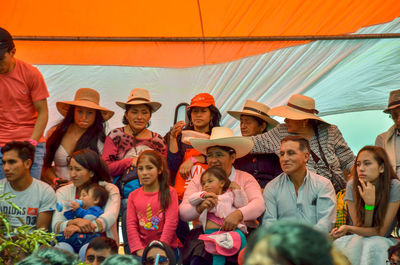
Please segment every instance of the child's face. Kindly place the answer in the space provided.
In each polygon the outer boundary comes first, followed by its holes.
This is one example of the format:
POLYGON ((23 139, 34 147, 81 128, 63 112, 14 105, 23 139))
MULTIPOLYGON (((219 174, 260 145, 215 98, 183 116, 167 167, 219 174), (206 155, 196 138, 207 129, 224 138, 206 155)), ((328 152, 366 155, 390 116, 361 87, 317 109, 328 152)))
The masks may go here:
POLYGON ((220 180, 218 178, 211 174, 204 174, 202 177, 201 182, 201 186, 202 184, 203 191, 210 192, 212 192, 216 194, 221 194, 226 181, 220 180))
POLYGON ((137 166, 137 171, 140 182, 145 186, 151 186, 158 185, 158 175, 161 174, 161 170, 157 169, 157 167, 152 163, 151 162, 148 157, 144 156, 146 157, 141 158, 137 166))
POLYGON ((82 190, 80 196, 81 201, 82 199, 82 208, 87 209, 91 207, 96 206, 98 202, 98 200, 94 199, 93 190, 89 190, 88 193, 86 190, 82 190))

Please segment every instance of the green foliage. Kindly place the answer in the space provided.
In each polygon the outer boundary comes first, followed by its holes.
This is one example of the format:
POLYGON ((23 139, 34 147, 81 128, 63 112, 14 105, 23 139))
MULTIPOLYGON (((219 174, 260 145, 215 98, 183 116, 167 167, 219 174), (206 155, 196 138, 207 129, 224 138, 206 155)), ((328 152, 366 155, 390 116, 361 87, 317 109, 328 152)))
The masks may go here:
MULTIPOLYGON (((16 228, 11 226, 7 214, 0 212, 0 264, 6 264, 6 262, 10 260, 14 262, 19 260, 36 250, 41 246, 51 246, 51 243, 56 243, 56 233, 50 233, 42 229, 34 229, 32 226, 26 225, 22 219, 20 219, 22 225, 16 228)), ((12 195, 8 192, 0 195, 0 202, 7 203, 17 210, 22 211, 17 205, 10 201, 16 195, 12 195)), ((2 190, 1 186, 0 190, 2 190)))

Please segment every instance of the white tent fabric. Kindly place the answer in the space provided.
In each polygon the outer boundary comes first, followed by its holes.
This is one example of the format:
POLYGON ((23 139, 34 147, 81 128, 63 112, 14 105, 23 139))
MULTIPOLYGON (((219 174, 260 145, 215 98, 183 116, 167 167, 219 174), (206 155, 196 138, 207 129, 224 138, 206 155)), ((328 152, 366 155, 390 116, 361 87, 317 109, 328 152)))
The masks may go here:
MULTIPOLYGON (((55 107, 55 101, 71 100, 76 90, 81 87, 90 87, 98 90, 101 94, 101 105, 113 110, 117 113, 109 122, 109 128, 122 127, 121 119, 124 111, 115 105, 116 100, 126 101, 131 88, 140 87, 149 89, 151 98, 162 103, 162 108, 153 115, 151 129, 162 134, 166 133, 172 125, 175 106, 182 102, 188 102, 197 93, 210 92, 214 97, 223 117, 222 124, 235 129, 235 133, 239 135, 238 122, 226 114, 227 110, 240 110, 246 99, 253 99, 264 103, 272 107, 285 104, 290 95, 298 93, 314 97, 321 115, 373 109, 383 109, 386 105, 389 92, 400 87, 400 39, 370 39, 368 40, 349 40, 317 41, 227 63, 179 69, 142 67, 51 65, 37 65, 45 78, 51 95, 49 100, 50 116, 48 128, 56 123, 60 118, 55 107)), ((355 33, 400 33, 400 18, 392 22, 365 28, 355 33)))

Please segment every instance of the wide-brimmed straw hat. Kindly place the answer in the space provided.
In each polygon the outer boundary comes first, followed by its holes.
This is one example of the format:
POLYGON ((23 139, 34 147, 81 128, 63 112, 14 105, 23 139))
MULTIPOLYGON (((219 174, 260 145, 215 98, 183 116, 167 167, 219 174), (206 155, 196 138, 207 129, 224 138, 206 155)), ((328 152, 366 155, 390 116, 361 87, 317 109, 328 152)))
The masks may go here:
POLYGON ((228 113, 236 119, 240 120, 240 116, 243 115, 258 117, 259 118, 266 122, 267 122, 268 126, 267 125, 267 130, 269 130, 273 128, 280 123, 274 119, 273 119, 266 113, 271 109, 266 105, 261 103, 253 100, 246 100, 245 104, 242 111, 228 111, 228 113))
POLYGON ((235 150, 237 158, 243 157, 250 152, 254 145, 253 141, 249 138, 241 136, 234 136, 232 129, 225 127, 214 127, 211 132, 210 139, 190 139, 190 143, 195 149, 203 154, 207 154, 207 149, 214 146, 220 146, 229 147, 235 150))
POLYGON ((117 101, 116 103, 117 105, 125 110, 126 109, 126 105, 139 105, 144 104, 150 107, 152 112, 156 112, 161 106, 161 103, 152 101, 150 99, 149 91, 145 89, 141 88, 133 88, 131 91, 127 102, 123 102, 117 101))
POLYGON ((292 95, 289 99, 287 106, 281 106, 270 109, 267 114, 271 116, 277 116, 295 120, 314 119, 322 122, 327 123, 326 121, 317 116, 318 112, 315 108, 315 102, 313 98, 307 96, 301 95, 295 94, 297 95, 292 95))
POLYGON ((400 90, 395 90, 390 92, 389 100, 387 109, 384 110, 385 113, 390 113, 391 111, 392 110, 398 107, 400 107, 400 90))
POLYGON ((59 113, 65 117, 71 105, 90 108, 96 110, 100 110, 104 121, 109 120, 114 114, 114 112, 110 110, 99 105, 100 99, 100 94, 96 90, 89 88, 81 88, 76 91, 75 96, 73 101, 66 101, 56 102, 56 106, 59 113))

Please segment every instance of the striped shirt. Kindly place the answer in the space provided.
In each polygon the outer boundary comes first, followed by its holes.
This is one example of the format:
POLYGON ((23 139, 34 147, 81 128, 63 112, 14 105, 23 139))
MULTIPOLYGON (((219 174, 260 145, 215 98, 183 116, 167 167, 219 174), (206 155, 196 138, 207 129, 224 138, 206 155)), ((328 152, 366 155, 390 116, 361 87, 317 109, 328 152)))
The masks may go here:
MULTIPOLYGON (((317 164, 311 155, 306 167, 312 171, 331 180, 336 192, 346 188, 346 182, 345 182, 342 170, 350 170, 350 169, 354 162, 355 158, 354 154, 348 146, 337 126, 323 123, 318 123, 319 141, 330 168, 329 170, 321 156, 318 141, 315 135, 309 141, 311 149, 320 159, 317 164)), ((289 135, 285 124, 280 124, 273 129, 263 134, 250 137, 254 143, 254 147, 250 153, 276 153, 279 157, 281 140, 289 135)))

